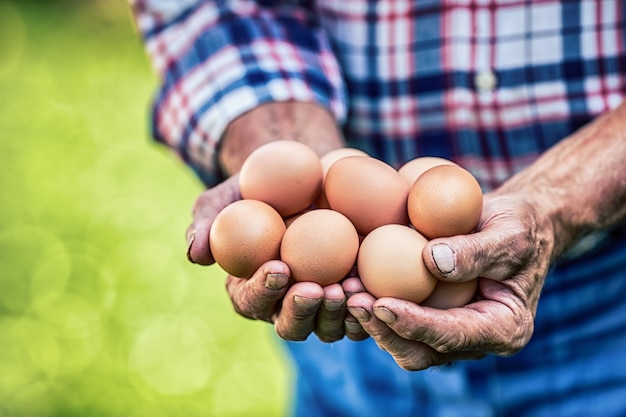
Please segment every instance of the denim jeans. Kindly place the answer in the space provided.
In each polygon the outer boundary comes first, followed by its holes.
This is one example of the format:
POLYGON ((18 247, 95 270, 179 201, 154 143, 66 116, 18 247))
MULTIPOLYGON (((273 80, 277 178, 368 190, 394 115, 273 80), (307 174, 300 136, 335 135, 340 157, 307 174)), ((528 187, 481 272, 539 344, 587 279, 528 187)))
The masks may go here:
POLYGON ((626 417, 626 227, 618 227, 582 254, 556 263, 547 278, 538 307, 534 334, 528 345, 519 353, 511 357, 490 356, 477 361, 461 361, 448 366, 417 372, 401 370, 386 352, 379 349, 371 339, 361 342, 345 340, 330 344, 321 343, 312 335, 306 342, 286 342, 297 373, 294 391, 293 415, 299 417, 366 416, 488 417, 494 416, 511 417, 626 417))

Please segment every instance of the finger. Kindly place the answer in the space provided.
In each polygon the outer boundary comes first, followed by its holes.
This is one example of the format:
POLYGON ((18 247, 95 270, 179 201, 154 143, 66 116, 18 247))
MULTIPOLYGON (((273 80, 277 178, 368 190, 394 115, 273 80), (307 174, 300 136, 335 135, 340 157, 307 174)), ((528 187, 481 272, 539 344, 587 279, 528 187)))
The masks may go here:
POLYGON ((322 342, 333 342, 341 339, 345 336, 344 325, 344 320, 346 312, 346 297, 340 284, 331 284, 323 288, 324 295, 322 304, 317 316, 317 324, 315 329, 315 333, 322 342))
POLYGON ((300 341, 307 339, 310 334, 314 332, 316 324, 316 316, 324 298, 324 290, 320 285, 312 282, 297 282, 288 290, 282 302, 282 307, 274 317, 276 333, 285 340, 300 341))
POLYGON ((200 220, 196 221, 189 226, 187 230, 187 258, 190 262, 202 265, 210 265, 216 262, 211 252, 209 245, 209 237, 210 227, 212 223, 212 219, 210 220, 200 220))
POLYGON ((528 238, 528 231, 521 228, 516 228, 513 221, 506 230, 496 227, 486 228, 479 232, 473 234, 433 239, 426 244, 422 253, 425 265, 435 277, 451 282, 463 282, 479 277, 502 280, 512 276, 524 266, 532 254, 528 238))
POLYGON ((351 313, 347 312, 344 321, 344 325, 345 333, 346 337, 353 341, 361 341, 366 339, 370 337, 366 330, 363 328, 359 322, 351 313))
POLYGON ((187 258, 192 262, 204 265, 209 265, 215 262, 209 246, 209 235, 211 226, 216 216, 224 207, 237 200, 241 199, 238 182, 238 175, 233 175, 215 187, 205 191, 196 199, 192 211, 193 220, 186 233, 187 241, 187 258))
POLYGON ((229 204, 242 198, 239 189, 239 178, 238 174, 235 174, 214 187, 203 192, 196 200, 192 209, 192 215, 195 221, 202 218, 212 217, 229 204))
MULTIPOLYGON (((359 341, 369 338, 369 334, 365 331, 358 321, 350 312, 346 312, 344 323, 345 334, 350 340, 359 341)), ((361 281, 357 276, 352 276, 345 279, 342 283, 343 290, 348 298, 355 294, 365 291, 361 281)))
POLYGON ((533 330, 533 317, 519 302, 509 289, 495 281, 483 279, 481 283, 482 296, 489 299, 470 304, 463 308, 455 308, 443 310, 420 306, 410 302, 393 298, 383 298, 376 300, 372 308, 374 316, 383 322, 397 334, 403 338, 423 342, 440 353, 477 351, 508 356, 518 352, 529 340, 533 330))
POLYGON ((471 352, 457 352, 446 354, 438 352, 422 342, 407 339, 402 337, 373 314, 374 299, 370 294, 360 293, 350 298, 348 302, 349 311, 357 318, 362 326, 375 340, 378 346, 392 355, 397 364, 404 369, 413 371, 426 369, 433 366, 437 366, 461 359, 471 359, 479 356, 479 353, 471 352))
POLYGON ((366 291, 360 279, 356 277, 349 277, 342 281, 341 285, 342 285, 343 290, 347 297, 349 297, 354 294, 366 291))
POLYGON ((290 272, 286 264, 279 261, 269 261, 262 266, 250 279, 242 279, 231 276, 228 276, 226 286, 235 311, 244 317, 266 321, 273 322, 273 316, 279 308, 282 299, 287 291, 288 287, 290 272))

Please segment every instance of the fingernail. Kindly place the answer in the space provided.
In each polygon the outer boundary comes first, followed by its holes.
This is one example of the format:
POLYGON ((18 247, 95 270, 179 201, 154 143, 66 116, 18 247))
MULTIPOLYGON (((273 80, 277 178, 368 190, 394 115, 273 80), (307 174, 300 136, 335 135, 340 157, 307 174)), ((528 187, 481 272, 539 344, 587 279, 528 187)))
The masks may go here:
POLYGON ((371 317, 367 310, 363 308, 357 307, 352 307, 354 308, 349 308, 349 312, 360 322, 365 322, 369 321, 371 317))
POLYGON ((437 267, 441 273, 446 274, 451 273, 455 268, 455 263, 454 254, 451 248, 446 244, 437 244, 432 247, 432 255, 437 267))
POLYGON ((395 314, 387 308, 385 307, 378 307, 374 308, 374 315, 379 319, 387 324, 393 324, 397 318, 395 314))
POLYGON ((299 307, 306 308, 312 308, 316 307, 320 304, 321 300, 316 298, 309 298, 296 295, 293 299, 295 304, 299 307))
POLYGON ((364 330, 363 329, 359 322, 356 322, 345 320, 344 323, 347 333, 359 333, 364 330))
POLYGON ((344 304, 344 300, 329 300, 325 299, 323 303, 324 303, 324 309, 331 312, 338 311, 342 308, 344 304))
POLYGON ((191 256, 191 248, 195 239, 195 231, 192 231, 189 237, 188 238, 187 243, 188 243, 186 255, 188 260, 193 263, 195 263, 191 256))
POLYGON ((279 273, 275 274, 271 273, 266 275, 265 288, 273 290, 279 290, 283 288, 288 284, 289 278, 285 274, 279 273))

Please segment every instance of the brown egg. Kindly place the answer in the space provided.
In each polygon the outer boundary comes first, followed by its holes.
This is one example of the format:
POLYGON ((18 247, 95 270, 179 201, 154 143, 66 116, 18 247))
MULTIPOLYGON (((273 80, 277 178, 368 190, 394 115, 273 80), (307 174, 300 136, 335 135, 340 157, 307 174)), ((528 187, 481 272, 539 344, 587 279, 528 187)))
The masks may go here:
POLYGON ((370 156, 365 152, 356 148, 338 148, 325 153, 320 159, 322 164, 323 170, 325 175, 332 164, 342 158, 349 156, 370 156))
POLYGON ((249 278, 263 263, 280 257, 280 243, 286 228, 282 218, 275 209, 263 202, 256 200, 239 200, 225 207, 216 217, 211 227, 209 235, 209 243, 213 256, 220 267, 229 274, 241 278, 249 278))
POLYGON ((429 239, 470 233, 474 230, 478 223, 483 207, 483 196, 481 188, 478 182, 471 173, 459 166, 448 165, 434 166, 419 176, 411 188, 408 196, 407 209, 411 224, 422 234, 429 239))
POLYGON ((407 205, 407 199, 409 187, 401 175, 391 166, 377 159, 366 156, 347 156, 332 164, 326 176, 325 185, 325 193, 331 208, 342 213, 351 220, 359 233, 364 236, 377 227, 387 224, 408 224, 407 205))
POLYGON ((400 167, 398 171, 407 181, 409 185, 412 185, 419 176, 430 168, 441 165, 457 165, 457 164, 447 159, 438 157, 425 156, 415 158, 407 162, 400 167))
POLYGON ((460 283, 452 283, 443 281, 439 281, 430 296, 420 304, 422 305, 440 309, 446 309, 458 307, 462 307, 469 303, 474 297, 477 287, 477 279, 472 280, 460 283))
POLYGON ((288 227, 283 237, 280 250, 281 258, 290 268, 292 278, 296 281, 305 281, 316 282, 323 286, 338 282, 346 276, 355 264, 357 254, 359 246, 359 238, 355 228, 347 218, 338 212, 327 209, 317 209, 305 213, 296 218, 288 227))
MULTIPOLYGON (((324 177, 324 181, 329 168, 335 162, 347 156, 369 156, 365 152, 355 148, 338 148, 324 154, 320 159, 322 164, 324 177)), ((327 200, 324 185, 322 188, 318 196, 315 201, 315 208, 331 208, 327 200)))
POLYGON ((278 211, 284 218, 303 210, 311 205, 321 190, 323 178, 323 173, 320 159, 312 149, 299 142, 287 140, 279 140, 262 145, 250 154, 243 163, 239 176, 239 183, 241 194, 244 199, 254 199, 268 203, 278 211))
POLYGON ((422 251, 427 241, 423 236, 409 226, 390 224, 375 229, 364 238, 358 253, 357 264, 358 273, 363 285, 368 292, 377 298, 384 297, 393 297, 420 303, 432 293, 438 281, 428 270, 423 262, 422 251))

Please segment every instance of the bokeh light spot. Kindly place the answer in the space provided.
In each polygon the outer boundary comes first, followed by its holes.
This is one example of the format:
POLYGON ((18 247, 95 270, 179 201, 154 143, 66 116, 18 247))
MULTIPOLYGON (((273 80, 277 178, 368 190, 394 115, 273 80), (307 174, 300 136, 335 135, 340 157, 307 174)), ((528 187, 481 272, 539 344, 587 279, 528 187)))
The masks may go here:
POLYGON ((0 403, 6 403, 8 399, 14 397, 32 385, 44 382, 48 384, 56 377, 59 365, 60 350, 56 340, 47 327, 39 322, 25 317, 17 318, 0 318, 0 403))
POLYGON ((31 279, 31 297, 33 303, 52 301, 64 292, 68 281, 71 269, 72 269, 70 256, 64 246, 59 245, 58 249, 43 256, 34 264, 31 279))
POLYGON ((288 389, 282 389, 281 395, 259 398, 253 413, 242 413, 237 386, 224 387, 221 379, 243 356, 248 361, 273 362, 273 367, 240 368, 251 386, 284 384, 287 363, 271 342, 271 326, 238 317, 224 288, 225 273, 216 267, 204 268, 186 261, 184 232, 189 223, 191 205, 203 188, 191 171, 166 148, 150 139, 150 102, 159 82, 150 65, 139 35, 133 28, 128 2, 57 0, 36 1, 0 0, 0 97, 5 105, 0 112, 0 284, 0 416, 18 417, 141 417, 168 416, 192 417, 258 415, 284 415, 288 389), (220 413, 214 410, 213 397, 232 398, 233 404, 220 400, 220 413))
POLYGON ((177 395, 184 394, 189 394, 201 389, 209 382, 212 365, 210 350, 210 331, 204 323, 192 316, 183 315, 165 315, 157 317, 145 327, 135 340, 129 356, 129 368, 134 372, 148 385, 158 392, 177 395))
MULTIPOLYGON (((52 233, 42 228, 30 225, 15 225, 0 230, 0 307, 15 313, 22 313, 30 306, 31 298, 30 278, 40 266, 39 261, 63 252, 63 243, 52 233)), ((56 272, 64 273, 60 270, 56 272)))
POLYGON ((102 346, 101 312, 87 300, 74 294, 65 293, 51 301, 37 303, 30 313, 49 328, 60 347, 60 362, 59 373, 66 375, 78 374, 83 371, 98 354, 102 346))

